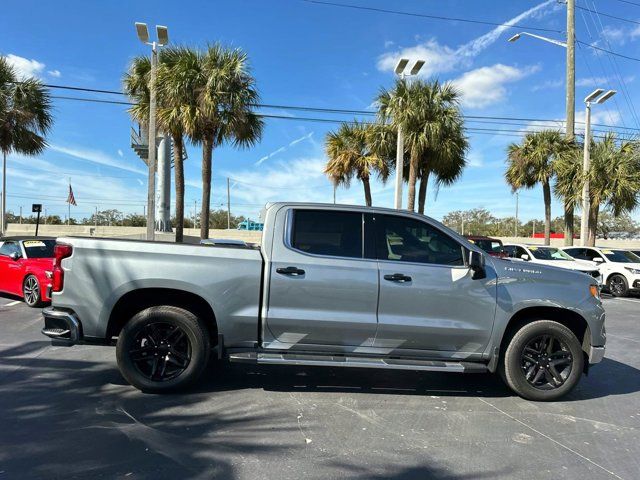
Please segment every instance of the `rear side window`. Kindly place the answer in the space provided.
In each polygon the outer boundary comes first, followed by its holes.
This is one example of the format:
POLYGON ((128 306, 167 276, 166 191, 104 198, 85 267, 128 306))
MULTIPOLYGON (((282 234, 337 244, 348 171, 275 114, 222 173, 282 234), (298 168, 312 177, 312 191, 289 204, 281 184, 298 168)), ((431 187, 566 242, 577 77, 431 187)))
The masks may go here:
POLYGON ((461 245, 456 241, 431 225, 414 219, 385 215, 376 216, 377 233, 377 250, 379 259, 407 262, 459 266, 464 265, 461 245))
POLYGON ((294 215, 292 237, 291 241, 292 247, 306 253, 320 255, 357 258, 362 258, 363 239, 362 234, 363 222, 361 213, 353 212, 324 211, 318 210, 295 210, 294 215))

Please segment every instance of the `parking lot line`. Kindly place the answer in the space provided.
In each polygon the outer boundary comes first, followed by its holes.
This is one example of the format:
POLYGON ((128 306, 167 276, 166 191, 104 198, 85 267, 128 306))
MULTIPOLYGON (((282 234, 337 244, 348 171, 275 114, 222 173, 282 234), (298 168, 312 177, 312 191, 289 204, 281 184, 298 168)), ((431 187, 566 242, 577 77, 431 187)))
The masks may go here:
POLYGON ((17 305, 23 302, 19 301, 14 301, 3 305, 1 306, 5 307, 9 307, 17 305))
POLYGON ((560 442, 511 415, 482 398, 478 397, 478 399, 492 408, 525 427, 572 453, 618 479, 623 480, 620 476, 592 460, 566 445, 560 442))

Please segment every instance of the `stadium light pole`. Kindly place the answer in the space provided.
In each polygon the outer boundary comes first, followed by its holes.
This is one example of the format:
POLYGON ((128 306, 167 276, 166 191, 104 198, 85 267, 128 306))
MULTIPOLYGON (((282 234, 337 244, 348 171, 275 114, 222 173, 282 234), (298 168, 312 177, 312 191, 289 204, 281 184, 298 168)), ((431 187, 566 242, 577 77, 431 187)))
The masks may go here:
POLYGON ((590 189, 588 173, 590 168, 590 152, 591 130, 591 103, 602 104, 618 92, 614 90, 609 90, 605 92, 603 88, 598 88, 588 95, 584 100, 586 106, 585 119, 584 147, 583 160, 583 176, 584 180, 582 194, 581 238, 581 246, 588 246, 589 241, 588 237, 589 227, 590 193, 590 189))
POLYGON ((150 93, 148 135, 149 133, 147 162, 148 166, 148 189, 147 228, 146 236, 147 240, 155 240, 155 183, 157 157, 156 152, 156 91, 155 84, 157 65, 157 49, 168 44, 168 28, 165 26, 156 26, 157 40, 150 42, 148 29, 145 23, 136 22, 135 25, 138 38, 143 44, 151 46, 151 62, 150 83, 149 87, 150 93))
MULTIPOLYGON (((402 129, 400 124, 398 124, 396 159, 396 174, 394 204, 394 208, 398 210, 402 208, 403 167, 404 151, 404 141, 402 129)), ((407 74, 406 69, 409 63, 409 59, 401 58, 398 62, 394 70, 395 74, 398 75, 399 79, 403 80, 407 77, 417 75, 425 63, 425 61, 420 59, 416 60, 415 64, 407 74)))

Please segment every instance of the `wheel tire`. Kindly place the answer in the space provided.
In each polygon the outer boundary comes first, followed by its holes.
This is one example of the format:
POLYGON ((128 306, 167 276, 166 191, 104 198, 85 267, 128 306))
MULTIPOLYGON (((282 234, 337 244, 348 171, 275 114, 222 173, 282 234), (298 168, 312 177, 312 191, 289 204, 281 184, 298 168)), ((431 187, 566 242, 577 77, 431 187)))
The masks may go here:
POLYGON ((171 306, 154 306, 146 309, 136 314, 123 328, 118 337, 116 352, 118 366, 123 377, 131 384, 143 392, 160 393, 181 390, 194 383, 202 373, 208 363, 210 354, 210 341, 208 329, 201 320, 192 313, 184 309, 171 306), (168 328, 180 335, 179 344, 183 347, 187 344, 188 351, 185 355, 184 349, 180 356, 172 350, 168 336, 161 342, 152 340, 155 336, 146 332, 162 329, 166 332, 168 328), (167 367, 180 370, 176 375, 166 379, 154 378, 154 370, 161 367, 163 361, 164 365, 161 376, 167 367), (181 361, 186 364, 182 370, 171 362, 181 361), (134 359, 135 354, 139 356, 143 349, 145 357, 134 359), (145 372, 147 368, 151 369, 151 375, 145 372), (188 360, 182 361, 185 356, 188 360), (164 346, 158 345, 165 342, 164 346), (154 356, 159 357, 155 361, 154 356))
POLYGON ((611 294, 616 297, 624 297, 628 296, 629 292, 629 288, 628 283, 626 279, 623 275, 617 274, 612 274, 607 281, 607 288, 611 294))
POLYGON ((558 322, 547 320, 538 320, 523 326, 512 338, 506 350, 503 363, 504 377, 508 386, 517 394, 526 399, 536 401, 552 401, 564 396, 574 388, 580 380, 584 367, 584 357, 579 340, 571 330, 558 322), (527 379, 522 365, 524 348, 537 338, 548 334, 557 341, 564 343, 571 355, 570 366, 570 371, 564 381, 560 386, 545 390, 532 385, 527 379))
POLYGON ((34 308, 42 307, 41 292, 39 283, 37 279, 34 275, 28 275, 23 282, 23 297, 24 301, 29 307, 34 308))

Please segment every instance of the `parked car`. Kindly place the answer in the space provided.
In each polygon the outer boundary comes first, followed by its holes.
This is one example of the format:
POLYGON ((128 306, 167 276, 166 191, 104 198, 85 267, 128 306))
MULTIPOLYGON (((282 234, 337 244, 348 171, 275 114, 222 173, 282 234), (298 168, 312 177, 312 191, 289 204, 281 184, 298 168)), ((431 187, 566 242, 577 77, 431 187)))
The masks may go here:
POLYGON ((592 262, 588 262, 575 259, 559 248, 548 246, 538 246, 519 244, 505 244, 504 249, 509 258, 526 261, 539 264, 543 264, 582 272, 596 279, 599 285, 602 285, 603 278, 598 268, 592 262))
POLYGON ((38 307, 50 300, 49 291, 51 285, 53 265, 53 255, 55 239, 46 237, 5 237, 0 239, 0 291, 22 297, 27 305, 31 307, 38 307))
POLYGON ((612 295, 622 297, 627 296, 631 292, 640 292, 640 258, 634 254, 622 249, 614 249, 594 247, 565 247, 563 250, 577 260, 589 261, 594 266, 598 267, 603 276, 603 282, 607 289, 612 295))
POLYGON ((600 363, 605 351, 605 315, 595 280, 579 273, 541 265, 530 266, 495 258, 433 219, 410 212, 378 208, 277 202, 267 206, 261 246, 190 245, 93 238, 61 238, 55 248, 52 307, 43 310, 44 332, 56 344, 115 344, 119 369, 126 380, 143 391, 162 392, 185 387, 203 372, 213 346, 218 358, 263 364, 374 368, 450 372, 498 372, 515 393, 532 400, 556 400, 574 387, 589 364, 600 363))
POLYGON ((476 244, 480 248, 492 256, 500 258, 505 258, 507 255, 503 248, 502 240, 485 236, 467 235, 466 234, 465 238, 472 243, 476 244))

